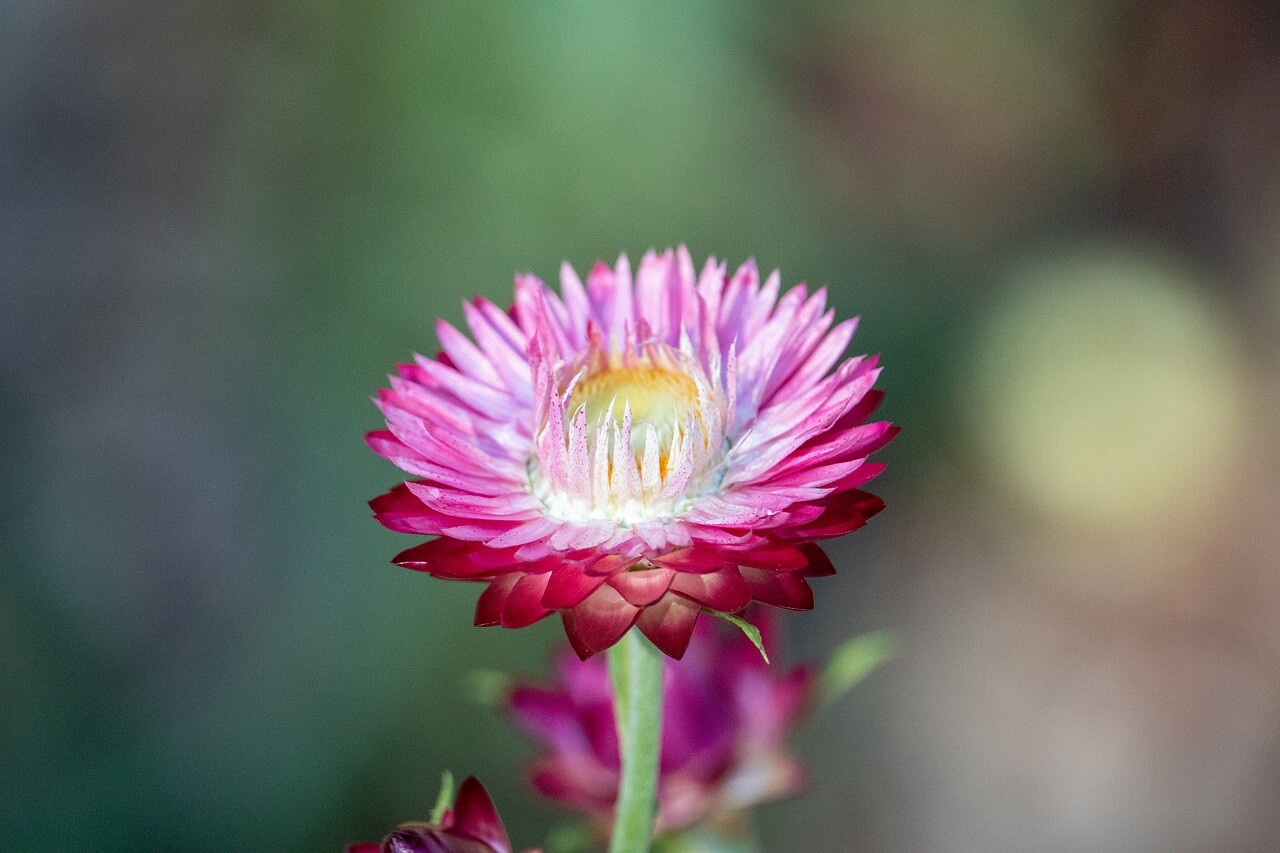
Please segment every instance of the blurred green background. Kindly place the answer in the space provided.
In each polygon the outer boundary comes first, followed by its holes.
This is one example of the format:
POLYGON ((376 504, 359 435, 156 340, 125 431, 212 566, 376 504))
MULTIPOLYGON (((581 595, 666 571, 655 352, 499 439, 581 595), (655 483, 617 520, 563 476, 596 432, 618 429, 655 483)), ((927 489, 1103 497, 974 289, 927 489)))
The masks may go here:
POLYGON ((848 636, 876 627, 899 632, 904 652, 801 737, 812 793, 761 812, 769 851, 1262 851, 1280 848, 1280 575, 1280 377, 1280 9, 1266 0, 1147 0, 800 3, 18 2, 0 4, 0 481, 0 850, 328 851, 428 812, 441 769, 480 776, 496 797, 517 844, 535 845, 561 817, 532 798, 519 775, 528 747, 464 687, 474 668, 539 673, 561 630, 551 621, 519 633, 469 628, 475 588, 428 580, 387 563, 409 541, 374 524, 364 503, 400 477, 360 441, 380 420, 369 399, 397 358, 434 350, 433 317, 461 320, 460 300, 478 292, 504 304, 517 270, 553 279, 563 258, 578 265, 678 244, 831 288, 838 315, 864 317, 853 349, 884 354, 885 414, 905 426, 878 486, 890 510, 831 551, 843 573, 820 584, 816 612, 788 617, 789 659, 818 658, 848 636))

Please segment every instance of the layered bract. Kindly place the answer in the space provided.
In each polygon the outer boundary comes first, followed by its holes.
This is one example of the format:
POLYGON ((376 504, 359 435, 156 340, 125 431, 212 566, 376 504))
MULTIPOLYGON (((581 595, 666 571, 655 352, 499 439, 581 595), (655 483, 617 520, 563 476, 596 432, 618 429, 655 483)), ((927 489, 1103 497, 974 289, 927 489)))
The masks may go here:
POLYGON ((860 488, 884 467, 866 458, 896 433, 888 422, 864 423, 882 396, 871 388, 879 373, 875 357, 842 358, 857 322, 835 323, 823 288, 811 294, 801 284, 781 294, 777 271, 762 282, 752 261, 728 276, 726 266, 710 258, 699 275, 686 249, 645 255, 634 275, 624 255, 612 269, 598 262, 584 283, 567 263, 562 268, 559 295, 533 276, 518 275, 510 313, 481 298, 463 306, 470 337, 442 320, 436 324, 442 353, 403 365, 377 400, 388 426, 367 436, 373 449, 416 477, 371 502, 377 519, 394 530, 439 537, 396 556, 395 563, 445 578, 486 582, 476 610, 476 625, 525 626, 558 611, 574 649, 583 658, 608 648, 634 624, 670 657, 682 656, 701 608, 735 613, 752 601, 801 611, 814 605, 806 578, 834 572, 815 542, 853 531, 884 505, 860 488))

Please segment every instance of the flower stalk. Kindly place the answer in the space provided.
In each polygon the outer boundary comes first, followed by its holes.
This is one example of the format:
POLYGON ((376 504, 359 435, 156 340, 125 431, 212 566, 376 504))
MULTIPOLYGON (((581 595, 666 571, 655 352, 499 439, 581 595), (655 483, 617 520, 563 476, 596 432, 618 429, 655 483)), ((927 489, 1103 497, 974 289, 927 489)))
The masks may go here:
POLYGON ((647 853, 655 819, 662 718, 663 654, 634 627, 616 644, 607 650, 621 758, 621 776, 609 851, 613 853, 647 853))

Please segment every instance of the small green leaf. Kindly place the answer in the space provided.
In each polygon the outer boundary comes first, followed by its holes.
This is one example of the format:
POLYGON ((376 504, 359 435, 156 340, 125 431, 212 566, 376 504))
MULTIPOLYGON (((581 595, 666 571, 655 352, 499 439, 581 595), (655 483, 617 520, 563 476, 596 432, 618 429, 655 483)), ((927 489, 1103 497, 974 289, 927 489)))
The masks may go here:
POLYGON ((727 621, 738 627, 756 647, 766 663, 770 662, 758 628, 749 622, 735 614, 704 608, 704 611, 727 621))
POLYGON ((824 707, 840 698, 896 653, 899 645, 897 638, 889 631, 874 631, 850 639, 836 649, 829 659, 821 675, 819 689, 819 704, 824 707))
POLYGON ((452 806, 454 799, 454 780, 450 771, 443 771, 441 785, 435 806, 429 819, 432 824, 438 825, 442 822, 445 812, 452 806))

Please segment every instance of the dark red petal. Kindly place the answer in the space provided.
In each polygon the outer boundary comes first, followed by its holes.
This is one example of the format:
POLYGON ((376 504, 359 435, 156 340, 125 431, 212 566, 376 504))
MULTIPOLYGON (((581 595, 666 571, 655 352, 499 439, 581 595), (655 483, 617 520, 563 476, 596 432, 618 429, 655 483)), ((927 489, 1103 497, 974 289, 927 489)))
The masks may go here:
POLYGON ((675 574, 671 569, 655 568, 618 572, 608 578, 608 583, 617 590, 631 604, 642 607, 650 605, 659 600, 667 591, 675 574))
POLYGON ((345 853, 379 853, 380 849, 380 844, 376 842, 360 842, 346 845, 345 849, 345 853))
POLYGON ((495 853, 511 853, 510 840, 501 819, 486 790, 474 777, 469 777, 461 784, 453 809, 453 824, 448 828, 451 834, 489 845, 495 853))
POLYGON ((553 610, 561 610, 575 606, 593 592, 608 579, 606 575, 589 574, 586 563, 568 563, 552 570, 542 601, 543 606, 553 610))
POLYGON ((426 571, 434 576, 449 579, 478 579, 482 576, 497 574, 494 570, 477 561, 477 557, 488 549, 477 543, 442 537, 406 550, 392 559, 393 564, 419 571, 426 571))
POLYGON ((740 553, 735 553, 731 560, 739 565, 762 569, 782 571, 792 571, 802 569, 808 562, 806 556, 794 546, 776 542, 771 542, 740 553))
POLYGON ((674 551, 649 560, 656 565, 670 568, 678 572, 699 574, 717 571, 723 567, 725 560, 718 549, 710 547, 696 545, 674 551))
POLYGON ((701 610, 696 604, 676 595, 666 595, 661 601, 644 609, 635 624, 654 645, 669 657, 678 660, 684 656, 701 610))
POLYGON ((706 574, 677 574, 671 585, 671 590, 712 609, 727 612, 736 612, 746 606, 751 600, 751 591, 739 570, 731 564, 717 572, 706 574))
MULTIPOLYGON (((477 546, 470 553, 470 559, 477 564, 493 569, 507 569, 512 568, 514 564, 523 562, 515 557, 516 549, 512 548, 500 549, 477 543, 473 543, 477 546)), ((518 566, 532 573, 543 571, 544 567, 531 561, 528 565, 518 566)), ((552 564, 544 568, 550 568, 552 564)))
POLYGON ((583 661, 593 654, 606 650, 620 639, 636 620, 640 609, 624 600, 618 591, 606 584, 601 586, 585 600, 571 609, 561 611, 567 635, 575 651, 583 661))
POLYGON ((501 624, 502 611, 508 596, 515 585, 523 575, 518 572, 512 572, 493 579, 477 601, 474 623, 477 627, 491 626, 501 624))
POLYGON ((625 571, 640 561, 640 557, 628 557, 618 554, 608 554, 588 564, 588 571, 594 574, 607 576, 619 571, 625 571))
POLYGON ((375 514, 395 514, 414 513, 426 510, 425 505, 416 497, 412 494, 404 483, 400 483, 387 492, 377 496, 369 501, 369 505, 375 514))
POLYGON ((752 597, 761 603, 790 610, 811 610, 814 605, 812 590, 799 573, 777 572, 747 568, 742 568, 742 574, 749 585, 752 597))
POLYGON ((867 520, 882 510, 885 505, 881 498, 856 489, 833 496, 822 504, 823 514, 808 524, 788 530, 788 535, 810 540, 829 538, 846 534, 864 526, 867 520))
POLYGON ((823 577, 836 575, 836 571, 828 556, 820 547, 814 544, 800 545, 800 550, 804 553, 808 561, 807 565, 798 573, 803 577, 823 577))
POLYGON ((540 574, 522 574, 506 598, 501 614, 501 626, 508 628, 518 628, 530 625, 549 615, 550 610, 543 606, 541 602, 550 576, 548 572, 540 574))
POLYGON ((402 483, 382 495, 374 498, 369 503, 376 519, 385 526, 398 532, 432 535, 438 534, 444 526, 453 523, 452 520, 428 508, 409 492, 408 488, 402 483))

